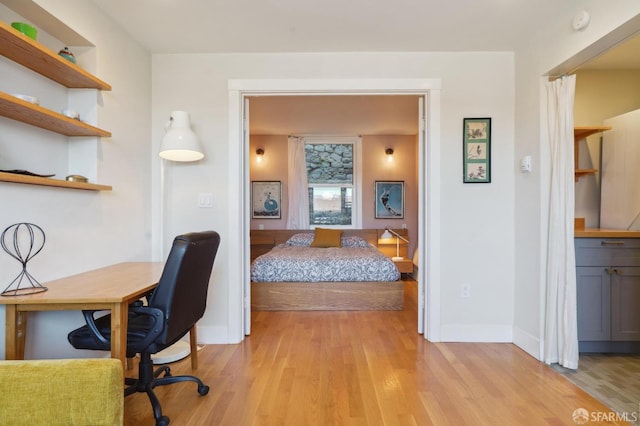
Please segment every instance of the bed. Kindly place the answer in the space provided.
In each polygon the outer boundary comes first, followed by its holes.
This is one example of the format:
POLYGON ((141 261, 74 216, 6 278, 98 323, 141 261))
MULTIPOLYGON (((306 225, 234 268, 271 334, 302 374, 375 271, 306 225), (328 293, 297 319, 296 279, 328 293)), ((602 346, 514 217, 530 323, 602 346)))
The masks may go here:
POLYGON ((400 274, 390 258, 377 250, 378 232, 374 230, 344 230, 339 239, 339 247, 331 246, 310 247, 323 239, 311 230, 251 230, 252 279, 251 304, 254 310, 403 310, 404 284, 399 280, 400 274))

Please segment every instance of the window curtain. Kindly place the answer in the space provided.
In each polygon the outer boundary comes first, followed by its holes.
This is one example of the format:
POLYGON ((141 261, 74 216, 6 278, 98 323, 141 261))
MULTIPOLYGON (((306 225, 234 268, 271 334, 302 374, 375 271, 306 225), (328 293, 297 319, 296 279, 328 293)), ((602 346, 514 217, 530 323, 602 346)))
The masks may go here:
POLYGON ((551 157, 551 167, 547 270, 544 359, 547 364, 558 363, 566 368, 577 369, 579 354, 577 332, 577 307, 574 235, 574 158, 573 115, 575 88, 575 75, 563 77, 547 84, 548 125, 551 157))
POLYGON ((288 140, 288 198, 287 229, 309 229, 309 211, 308 188, 307 170, 305 154, 305 138, 290 136, 288 140))

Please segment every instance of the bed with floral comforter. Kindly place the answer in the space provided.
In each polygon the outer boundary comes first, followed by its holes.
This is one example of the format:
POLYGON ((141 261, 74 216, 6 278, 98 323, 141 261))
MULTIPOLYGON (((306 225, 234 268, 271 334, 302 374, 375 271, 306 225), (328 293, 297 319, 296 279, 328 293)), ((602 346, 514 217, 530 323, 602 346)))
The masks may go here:
POLYGON ((341 247, 318 248, 308 246, 311 242, 307 236, 312 234, 296 234, 284 244, 279 244, 267 253, 259 257, 252 263, 251 278, 253 282, 332 282, 395 281, 400 278, 400 274, 393 262, 376 248, 361 238, 357 237, 343 237, 341 247))
POLYGON ((269 251, 259 256, 252 262, 251 269, 252 290, 251 294, 252 310, 403 310, 404 284, 400 279, 400 274, 391 259, 380 252, 373 244, 355 235, 342 236, 340 247, 319 248, 309 246, 313 239, 313 233, 300 233, 293 235, 283 243, 277 244, 269 251))

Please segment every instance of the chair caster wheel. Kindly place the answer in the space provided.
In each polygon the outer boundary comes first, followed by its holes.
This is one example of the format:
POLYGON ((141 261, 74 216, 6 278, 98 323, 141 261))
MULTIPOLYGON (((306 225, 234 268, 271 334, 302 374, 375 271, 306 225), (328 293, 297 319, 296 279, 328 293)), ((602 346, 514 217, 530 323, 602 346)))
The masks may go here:
POLYGON ((207 394, 208 394, 210 387, 206 385, 201 385, 203 386, 198 386, 198 393, 203 396, 207 394))

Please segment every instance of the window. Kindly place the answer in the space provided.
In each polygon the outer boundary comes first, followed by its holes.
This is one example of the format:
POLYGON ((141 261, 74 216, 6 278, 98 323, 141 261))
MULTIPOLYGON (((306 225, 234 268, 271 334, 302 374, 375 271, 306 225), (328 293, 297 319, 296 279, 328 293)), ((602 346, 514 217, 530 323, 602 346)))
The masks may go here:
POLYGON ((359 165, 360 151, 360 138, 327 138, 307 138, 305 145, 305 156, 307 168, 307 176, 309 188, 309 203, 310 225, 352 228, 359 228, 361 223, 359 207, 361 203, 359 181, 360 183, 360 169, 359 165))

